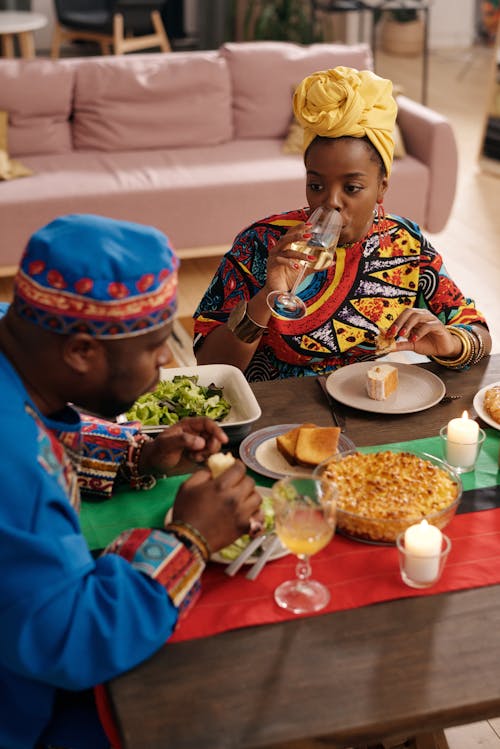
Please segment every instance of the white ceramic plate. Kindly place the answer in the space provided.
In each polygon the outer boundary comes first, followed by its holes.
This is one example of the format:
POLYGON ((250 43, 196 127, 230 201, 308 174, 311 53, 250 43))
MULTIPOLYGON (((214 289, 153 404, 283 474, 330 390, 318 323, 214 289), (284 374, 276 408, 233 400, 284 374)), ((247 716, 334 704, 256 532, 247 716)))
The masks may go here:
POLYGON ((477 414, 483 421, 497 430, 500 430, 500 424, 493 419, 488 413, 484 407, 484 398, 486 391, 495 386, 500 386, 500 381, 489 384, 476 393, 473 400, 473 406, 477 414))
MULTIPOLYGON (((269 561, 275 560, 285 556, 291 553, 285 548, 281 544, 271 556, 270 555, 269 561)), ((211 555, 210 560, 219 563, 228 565, 234 560, 225 558, 218 552, 216 552, 211 555)), ((271 488, 257 486, 256 488, 262 497, 270 496, 271 492, 271 488)), ((249 565, 254 564, 260 556, 256 554, 249 557, 244 564, 249 565)))
POLYGON ((445 386, 441 379, 434 374, 418 366, 396 362, 390 362, 391 365, 397 367, 399 383, 396 391, 385 400, 379 401, 369 398, 366 391, 366 371, 375 365, 372 361, 352 364, 341 368, 329 375, 326 381, 328 392, 341 403, 358 409, 377 413, 394 414, 400 414, 411 413, 427 409, 440 402, 446 391, 445 386))
MULTIPOLYGON (((252 433, 245 438, 240 446, 239 452, 241 460, 251 469, 260 474, 272 478, 279 479, 286 476, 308 473, 312 473, 312 469, 304 467, 290 465, 276 447, 276 437, 299 426, 299 424, 283 424, 264 428, 252 433)), ((339 452, 355 449, 354 443, 345 435, 340 434, 338 446, 339 452)))
MULTIPOLYGON (((160 380, 166 381, 171 380, 176 376, 198 376, 198 384, 204 386, 213 384, 223 388, 224 396, 231 405, 230 413, 219 423, 231 440, 242 439, 249 431, 252 423, 260 417, 261 409, 250 387, 241 370, 231 365, 217 364, 188 367, 177 368, 161 368, 160 373, 160 380)), ((141 430, 146 433, 157 433, 167 427, 163 426, 145 426, 141 430)))

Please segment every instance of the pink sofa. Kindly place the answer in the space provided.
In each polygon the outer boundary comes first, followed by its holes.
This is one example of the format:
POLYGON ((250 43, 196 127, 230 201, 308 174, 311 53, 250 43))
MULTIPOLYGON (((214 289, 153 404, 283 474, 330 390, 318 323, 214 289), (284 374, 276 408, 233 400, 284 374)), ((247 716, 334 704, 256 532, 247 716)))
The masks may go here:
MULTIPOLYGON (((0 60, 0 109, 9 111, 9 153, 34 171, 33 176, 0 183, 0 265, 5 273, 18 262, 26 241, 32 232, 61 213, 90 212, 151 224, 166 232, 182 257, 223 253, 237 232, 253 220, 279 210, 304 205, 305 174, 301 156, 283 154, 282 147, 291 119, 291 96, 294 85, 310 72, 341 64, 362 69, 372 67, 372 57, 367 45, 320 44, 306 47, 276 42, 227 43, 220 50, 61 60, 0 60)), ((438 114, 406 98, 399 97, 399 121, 408 154, 395 163, 385 207, 414 219, 432 233, 443 229, 454 200, 457 166, 455 139, 449 123, 438 114)))

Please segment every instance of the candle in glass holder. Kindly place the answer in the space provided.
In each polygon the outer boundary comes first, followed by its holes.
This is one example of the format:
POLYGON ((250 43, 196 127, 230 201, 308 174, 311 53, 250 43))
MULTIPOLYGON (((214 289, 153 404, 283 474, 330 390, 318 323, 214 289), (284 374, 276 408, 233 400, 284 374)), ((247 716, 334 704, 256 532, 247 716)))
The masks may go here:
POLYGON ((425 519, 418 523, 407 528, 404 534, 404 550, 405 554, 404 569, 408 578, 417 583, 431 583, 439 577, 440 559, 442 544, 442 534, 439 528, 429 524, 425 519))
POLYGON ((446 459, 449 464, 455 466, 473 466, 476 460, 479 434, 479 426, 477 422, 468 418, 467 411, 464 411, 461 418, 452 419, 447 426, 446 459))

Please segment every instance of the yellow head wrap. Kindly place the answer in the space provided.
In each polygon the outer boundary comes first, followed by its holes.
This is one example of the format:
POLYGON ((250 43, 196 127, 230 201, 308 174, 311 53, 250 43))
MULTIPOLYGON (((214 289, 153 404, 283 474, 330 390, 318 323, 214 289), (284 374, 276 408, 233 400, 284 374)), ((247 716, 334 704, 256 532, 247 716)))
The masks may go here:
POLYGON ((392 81, 382 78, 369 71, 358 71, 354 69, 340 66, 329 70, 316 72, 303 80, 295 91, 293 103, 296 118, 304 129, 304 151, 317 135, 332 138, 344 136, 362 137, 367 136, 381 156, 388 175, 391 170, 394 148, 393 131, 398 107, 392 96, 392 81))

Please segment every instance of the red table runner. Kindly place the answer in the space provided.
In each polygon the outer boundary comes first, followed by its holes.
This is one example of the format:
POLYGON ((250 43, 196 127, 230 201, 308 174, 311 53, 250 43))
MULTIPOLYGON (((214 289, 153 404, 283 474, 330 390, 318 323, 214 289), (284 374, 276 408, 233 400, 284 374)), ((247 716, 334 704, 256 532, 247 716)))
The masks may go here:
MULTIPOLYGON (((446 592, 500 583, 500 508, 457 515, 445 530, 453 544, 441 579, 436 585, 422 591, 409 588, 402 582, 399 571, 398 553, 395 547, 384 547, 364 544, 335 535, 329 546, 311 559, 313 577, 327 586, 331 594, 331 602, 319 615, 394 599, 446 592)), ((180 621, 170 641, 175 642, 212 635, 232 629, 278 622, 297 618, 294 614, 278 607, 273 598, 273 591, 280 583, 295 576, 296 558, 291 555, 268 563, 256 581, 246 581, 244 568, 233 579, 226 576, 222 565, 210 564, 204 574, 201 598, 187 617, 180 621)))

